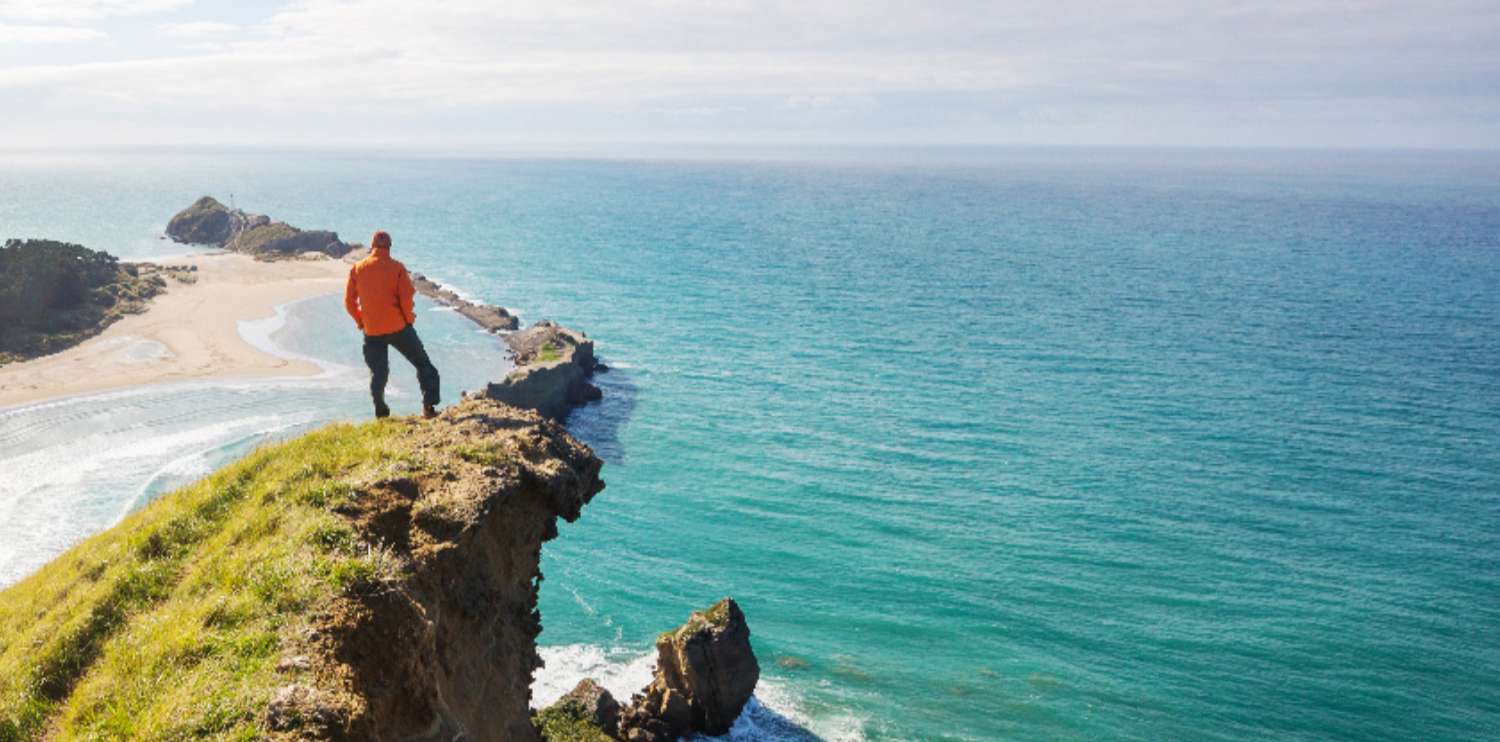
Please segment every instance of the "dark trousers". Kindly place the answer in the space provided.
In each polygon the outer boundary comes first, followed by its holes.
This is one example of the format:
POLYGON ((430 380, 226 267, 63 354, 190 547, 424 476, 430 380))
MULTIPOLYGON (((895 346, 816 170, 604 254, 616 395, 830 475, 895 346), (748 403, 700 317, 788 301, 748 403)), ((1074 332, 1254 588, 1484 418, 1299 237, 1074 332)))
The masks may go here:
POLYGON ((384 399, 384 391, 389 375, 388 347, 393 347, 415 367, 424 405, 437 405, 439 400, 439 373, 430 360, 413 326, 409 325, 400 331, 384 335, 366 335, 363 347, 364 359, 371 372, 371 394, 378 413, 388 411, 384 399))

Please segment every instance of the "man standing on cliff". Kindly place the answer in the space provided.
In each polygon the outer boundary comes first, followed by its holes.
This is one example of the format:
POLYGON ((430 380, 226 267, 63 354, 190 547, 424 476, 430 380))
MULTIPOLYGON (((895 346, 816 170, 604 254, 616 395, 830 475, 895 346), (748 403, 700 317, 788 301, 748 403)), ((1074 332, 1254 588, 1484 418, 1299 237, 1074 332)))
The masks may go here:
POLYGON ((391 413, 383 398, 389 374, 388 347, 394 347, 415 367, 422 394, 424 418, 434 417, 439 399, 439 373, 430 360, 413 326, 416 318, 413 307, 414 288, 404 264, 390 257, 391 238, 386 231, 376 231, 372 237, 370 254, 351 268, 346 286, 345 307, 364 334, 363 356, 372 374, 370 389, 377 419, 387 417, 391 413))

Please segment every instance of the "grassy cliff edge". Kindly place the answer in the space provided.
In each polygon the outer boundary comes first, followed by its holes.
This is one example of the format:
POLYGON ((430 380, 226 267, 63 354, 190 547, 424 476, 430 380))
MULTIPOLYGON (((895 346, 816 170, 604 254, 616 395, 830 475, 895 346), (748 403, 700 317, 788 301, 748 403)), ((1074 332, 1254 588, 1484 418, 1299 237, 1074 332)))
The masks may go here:
POLYGON ((559 427, 531 413, 486 400, 470 400, 428 423, 405 418, 358 425, 336 424, 256 452, 193 485, 164 496, 107 531, 82 542, 30 577, 0 592, 0 741, 81 737, 253 739, 271 737, 368 738, 468 734, 473 738, 534 739, 528 711, 531 673, 534 669, 539 546, 601 489, 598 458, 559 427))

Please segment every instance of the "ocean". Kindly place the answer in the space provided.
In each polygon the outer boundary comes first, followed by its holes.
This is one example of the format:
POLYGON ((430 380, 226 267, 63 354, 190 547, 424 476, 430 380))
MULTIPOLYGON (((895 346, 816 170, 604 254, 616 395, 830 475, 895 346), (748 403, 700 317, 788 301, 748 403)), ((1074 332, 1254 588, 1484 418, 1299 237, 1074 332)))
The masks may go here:
MULTIPOLYGON (((606 398, 575 413, 569 426, 605 459, 608 488, 543 554, 541 703, 590 673, 626 697, 649 676, 653 636, 727 594, 744 607, 764 673, 756 703, 729 736, 735 740, 1258 739, 1475 739, 1500 737, 1500 156, 1494 153, 994 149, 657 160, 497 159, 314 152, 0 153, 0 236, 65 239, 137 260, 181 251, 158 237, 170 215, 203 194, 355 241, 386 228, 402 261, 473 297, 588 331, 612 371, 597 378, 606 398)), ((320 360, 317 379, 175 384, 0 412, 0 584, 10 582, 144 502, 266 442, 333 420, 369 416, 356 334, 335 297, 320 297, 242 328, 268 349, 320 360)), ((418 326, 443 373, 447 399, 505 373, 500 344, 453 313, 423 302, 418 326)), ((397 413, 418 407, 411 370, 394 360, 397 413)))

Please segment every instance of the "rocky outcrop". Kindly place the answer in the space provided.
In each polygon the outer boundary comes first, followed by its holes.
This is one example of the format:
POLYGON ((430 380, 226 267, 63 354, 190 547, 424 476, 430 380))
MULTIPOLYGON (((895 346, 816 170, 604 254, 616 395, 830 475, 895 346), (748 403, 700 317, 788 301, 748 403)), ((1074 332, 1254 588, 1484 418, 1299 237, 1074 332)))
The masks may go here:
POLYGON ((759 667, 749 641, 750 632, 740 608, 732 599, 726 598, 706 610, 693 613, 688 622, 676 630, 662 634, 657 641, 657 664, 651 684, 633 699, 630 707, 623 712, 620 722, 620 737, 630 742, 666 742, 691 733, 721 735, 727 732, 753 693, 759 678, 759 667))
POLYGON ((534 646, 541 627, 537 604, 541 545, 557 535, 556 520, 576 520, 582 507, 602 488, 599 458, 557 426, 534 415, 485 400, 471 400, 449 408, 431 423, 413 423, 409 443, 429 461, 442 460, 426 474, 375 481, 340 510, 366 542, 389 552, 389 561, 403 566, 396 581, 357 592, 334 603, 314 626, 307 651, 286 650, 313 658, 307 676, 334 679, 322 687, 286 692, 287 700, 312 699, 301 714, 271 707, 284 718, 331 720, 332 731, 309 729, 315 734, 374 740, 535 740, 529 708, 531 673, 542 664, 534 646))
POLYGON ((167 225, 166 235, 175 241, 183 243, 223 246, 237 234, 253 226, 270 222, 269 218, 262 215, 254 215, 228 207, 209 196, 203 196, 188 207, 174 215, 167 225))
POLYGON ((437 303, 454 308, 459 313, 489 332, 513 331, 519 328, 519 318, 512 314, 502 307, 468 301, 434 281, 418 273, 411 276, 413 285, 417 292, 428 297, 437 303))
POLYGON ((488 384, 481 395, 513 406, 535 410, 552 419, 561 421, 578 405, 601 398, 602 392, 589 381, 599 366, 594 354, 593 342, 581 333, 544 320, 525 331, 511 334, 505 338, 514 355, 516 366, 502 381, 488 384))
POLYGON ((223 246, 228 250, 249 254, 265 260, 295 258, 307 253, 318 253, 332 257, 342 257, 353 248, 339 240, 337 233, 325 230, 302 230, 280 222, 270 222, 241 231, 223 246))
POLYGON ((125 315, 144 312, 151 299, 167 288, 164 276, 187 282, 187 272, 157 267, 151 264, 121 263, 112 255, 78 245, 47 240, 8 240, 0 249, 0 364, 28 359, 59 352, 91 338, 125 315))
POLYGON ((261 260, 298 258, 307 252, 341 258, 355 247, 341 241, 335 232, 323 230, 303 230, 260 214, 253 214, 226 206, 212 197, 204 196, 174 216, 167 225, 166 233, 173 240, 181 243, 213 245, 233 251, 252 255, 261 260))
POLYGON ((759 678, 759 666, 749 641, 750 631, 738 604, 726 597, 710 608, 693 613, 684 625, 657 637, 657 662, 650 685, 632 698, 631 706, 620 710, 611 696, 591 679, 584 679, 574 690, 537 715, 536 721, 547 742, 562 742, 569 739, 616 739, 628 742, 670 742, 695 733, 715 736, 727 733, 751 697, 759 678))

